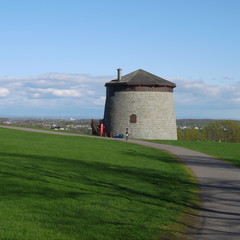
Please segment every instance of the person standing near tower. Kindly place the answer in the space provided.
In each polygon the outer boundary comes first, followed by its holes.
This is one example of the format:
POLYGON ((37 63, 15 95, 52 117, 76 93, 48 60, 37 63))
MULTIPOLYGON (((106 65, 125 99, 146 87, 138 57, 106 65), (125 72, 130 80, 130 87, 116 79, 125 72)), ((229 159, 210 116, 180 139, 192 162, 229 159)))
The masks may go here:
POLYGON ((125 137, 126 135, 126 141, 128 141, 129 133, 128 132, 128 128, 126 128, 126 132, 125 137))

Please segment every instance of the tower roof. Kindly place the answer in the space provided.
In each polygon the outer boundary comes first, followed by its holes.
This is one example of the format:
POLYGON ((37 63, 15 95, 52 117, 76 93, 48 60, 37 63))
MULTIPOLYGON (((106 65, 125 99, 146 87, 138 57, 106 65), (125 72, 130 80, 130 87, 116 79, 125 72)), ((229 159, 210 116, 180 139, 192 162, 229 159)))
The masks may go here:
POLYGON ((115 79, 111 81, 106 83, 106 85, 153 85, 164 86, 168 86, 173 88, 176 87, 175 83, 173 83, 162 78, 152 74, 148 72, 141 69, 139 69, 135 71, 125 75, 120 78, 122 79, 115 79))

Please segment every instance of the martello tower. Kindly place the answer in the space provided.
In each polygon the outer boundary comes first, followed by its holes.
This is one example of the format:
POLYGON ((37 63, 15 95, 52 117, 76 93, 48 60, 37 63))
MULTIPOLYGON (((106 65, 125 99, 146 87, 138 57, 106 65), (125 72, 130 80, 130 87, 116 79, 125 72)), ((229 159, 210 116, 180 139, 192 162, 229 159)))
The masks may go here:
POLYGON ((124 134, 127 127, 130 134, 130 137, 148 139, 162 139, 177 140, 176 121, 173 97, 173 90, 176 86, 175 84, 141 69, 135 71, 126 75, 122 76, 122 70, 118 68, 118 78, 104 84, 106 87, 106 99, 104 117, 104 124, 113 135, 124 134))

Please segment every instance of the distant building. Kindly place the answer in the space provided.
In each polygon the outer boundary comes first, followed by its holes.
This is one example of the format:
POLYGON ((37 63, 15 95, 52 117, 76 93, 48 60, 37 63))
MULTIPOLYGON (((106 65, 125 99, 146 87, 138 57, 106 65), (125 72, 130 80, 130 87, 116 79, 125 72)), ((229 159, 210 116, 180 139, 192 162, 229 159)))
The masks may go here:
POLYGON ((176 140, 177 138, 176 121, 173 96, 173 90, 176 86, 175 84, 141 69, 135 71, 126 75, 122 76, 121 69, 118 69, 118 78, 104 84, 106 87, 106 100, 104 116, 104 126, 114 135, 125 134, 127 127, 130 137, 134 138, 149 139, 165 139, 176 140))

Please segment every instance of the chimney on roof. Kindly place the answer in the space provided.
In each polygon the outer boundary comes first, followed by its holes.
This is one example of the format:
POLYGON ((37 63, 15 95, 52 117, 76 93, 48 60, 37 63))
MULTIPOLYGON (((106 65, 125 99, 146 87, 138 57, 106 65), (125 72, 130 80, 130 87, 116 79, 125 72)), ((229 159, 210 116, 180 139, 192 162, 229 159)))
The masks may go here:
POLYGON ((117 78, 119 82, 120 80, 121 82, 122 74, 122 69, 120 68, 116 70, 118 71, 118 76, 117 78))

